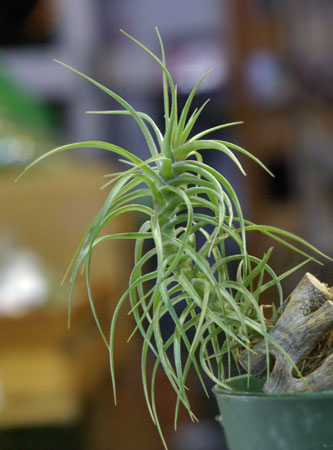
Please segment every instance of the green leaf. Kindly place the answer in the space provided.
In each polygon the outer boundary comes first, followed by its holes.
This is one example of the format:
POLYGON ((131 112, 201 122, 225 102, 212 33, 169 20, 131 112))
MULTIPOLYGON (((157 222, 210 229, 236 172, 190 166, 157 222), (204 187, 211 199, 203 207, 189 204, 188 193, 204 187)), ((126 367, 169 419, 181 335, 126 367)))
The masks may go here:
POLYGON ((202 105, 199 109, 195 109, 189 119, 183 131, 182 130, 181 138, 179 144, 180 145, 184 144, 188 138, 196 122, 201 114, 203 110, 210 100, 211 99, 207 99, 202 105))
POLYGON ((92 78, 84 74, 70 66, 58 60, 54 60, 54 61, 67 68, 78 75, 84 78, 97 87, 109 95, 126 109, 132 116, 137 123, 145 139, 149 149, 152 155, 156 155, 158 152, 154 140, 141 116, 136 111, 129 103, 120 96, 111 90, 96 81, 92 78))
MULTIPOLYGON (((169 99, 168 84, 168 80, 165 72, 163 69, 163 95, 164 105, 165 125, 165 129, 167 129, 168 122, 169 116, 169 99)), ((157 27, 155 27, 155 29, 159 42, 161 50, 162 62, 165 68, 166 67, 165 52, 164 45, 157 27)), ((172 84, 170 87, 172 88, 172 84)))
POLYGON ((274 175, 259 159, 249 152, 243 148, 239 146, 229 142, 225 141, 218 140, 217 142, 223 145, 228 148, 231 148, 245 155, 254 161, 266 171, 270 176, 274 177, 274 175))
POLYGON ((175 155, 177 160, 183 160, 187 158, 191 153, 191 152, 200 150, 205 149, 218 150, 226 154, 236 165, 242 173, 244 175, 246 175, 244 170, 238 159, 235 156, 227 147, 215 141, 211 140, 198 140, 194 141, 190 141, 177 148, 175 151, 175 155))
MULTIPOLYGON (((153 119, 147 114, 143 112, 137 111, 136 110, 137 115, 150 124, 154 132, 160 147, 162 142, 163 138, 162 134, 160 130, 153 119)), ((104 111, 86 111, 86 113, 91 114, 96 114, 115 115, 125 115, 132 116, 132 115, 129 111, 125 110, 106 110, 104 111)))
MULTIPOLYGON (((184 129, 185 127, 188 114, 190 108, 194 97, 199 87, 203 81, 206 77, 211 71, 208 71, 201 77, 194 87, 189 95, 183 108, 182 111, 179 121, 178 127, 176 131, 175 140, 175 147, 177 147, 182 144, 184 143, 187 138, 186 133, 184 136, 184 129)), ((193 123, 192 127, 195 124, 193 123)))
MULTIPOLYGON (((192 137, 189 141, 190 142, 195 141, 200 139, 206 135, 224 128, 241 124, 243 124, 243 122, 239 121, 238 122, 234 122, 223 124, 210 128, 199 133, 192 137)), ((224 141, 223 141, 219 141, 217 142, 224 143, 224 141)))

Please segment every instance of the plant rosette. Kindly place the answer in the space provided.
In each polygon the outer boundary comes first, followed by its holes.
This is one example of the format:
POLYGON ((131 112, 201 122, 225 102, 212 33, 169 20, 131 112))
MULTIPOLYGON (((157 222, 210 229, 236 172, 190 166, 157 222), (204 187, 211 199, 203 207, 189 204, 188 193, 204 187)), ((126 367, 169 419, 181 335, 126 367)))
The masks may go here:
POLYGON ((110 180, 104 187, 109 190, 104 205, 91 224, 74 256, 67 273, 71 271, 69 307, 70 312, 75 282, 82 268, 85 272, 88 296, 96 323, 110 354, 111 375, 116 402, 116 382, 114 370, 114 332, 120 309, 127 307, 137 323, 131 336, 139 332, 142 336, 141 368, 143 387, 148 409, 166 447, 158 417, 155 392, 156 371, 161 367, 177 395, 175 410, 175 428, 180 405, 186 408, 192 420, 196 420, 188 398, 187 379, 190 369, 195 371, 204 391, 208 394, 204 380, 207 375, 217 386, 215 392, 221 389, 232 391, 231 370, 245 351, 247 362, 251 361, 252 346, 263 338, 267 376, 270 371, 270 353, 274 347, 300 372, 282 345, 271 337, 270 331, 279 316, 279 309, 272 307, 273 317, 267 320, 259 303, 263 292, 274 288, 282 310, 283 296, 281 281, 314 259, 312 255, 326 256, 299 237, 286 231, 270 226, 257 225, 244 219, 241 206, 236 193, 226 177, 204 162, 202 152, 215 150, 230 158, 242 174, 246 174, 236 154, 244 155, 271 174, 261 161, 243 148, 228 141, 207 139, 210 133, 242 122, 223 124, 193 135, 192 130, 207 102, 192 111, 191 105, 197 90, 207 74, 202 77, 194 87, 180 112, 177 103, 177 88, 166 66, 163 43, 156 28, 161 50, 160 58, 127 33, 123 33, 148 53, 161 68, 163 76, 164 130, 160 130, 152 118, 145 113, 138 111, 115 92, 64 63, 60 63, 87 80, 117 101, 122 109, 107 111, 95 111, 94 114, 127 115, 133 118, 142 132, 150 154, 145 161, 123 148, 107 142, 97 141, 80 142, 59 147, 50 151, 29 165, 24 172, 47 157, 75 148, 103 149, 119 156, 128 166, 128 170, 110 174, 110 180), (117 304, 111 321, 109 338, 104 335, 95 308, 90 282, 90 268, 94 248, 111 239, 131 239, 135 241, 134 265, 130 276, 128 288, 117 304), (269 263, 272 247, 261 257, 250 255, 247 249, 247 234, 256 231, 302 255, 304 261, 281 274, 276 274, 269 263), (116 217, 130 212, 139 213, 147 218, 137 231, 103 235, 104 227, 116 217), (163 338, 160 321, 169 316, 175 327, 169 338, 163 338), (152 372, 148 378, 148 356, 156 359, 152 372), (237 250, 232 254, 227 253, 227 245, 230 241, 237 250), (237 263, 238 270, 234 278, 229 267, 237 263), (150 250, 144 251, 145 240, 151 241, 150 250))

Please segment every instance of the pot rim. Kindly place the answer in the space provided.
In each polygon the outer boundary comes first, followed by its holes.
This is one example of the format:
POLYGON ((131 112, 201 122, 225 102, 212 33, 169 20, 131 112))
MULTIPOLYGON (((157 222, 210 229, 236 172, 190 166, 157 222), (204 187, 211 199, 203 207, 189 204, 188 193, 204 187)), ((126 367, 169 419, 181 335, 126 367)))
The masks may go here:
POLYGON ((286 392, 278 393, 267 393, 260 391, 260 387, 255 391, 251 391, 232 389, 232 383, 236 384, 243 381, 247 380, 249 378, 250 382, 255 381, 257 386, 263 386, 265 380, 260 380, 252 376, 245 375, 242 375, 231 378, 229 382, 231 387, 230 391, 216 384, 213 388, 213 392, 216 397, 255 397, 269 400, 281 398, 285 400, 291 400, 303 398, 304 399, 315 399, 319 398, 321 399, 325 398, 333 400, 333 391, 316 391, 294 392, 290 393, 286 392))

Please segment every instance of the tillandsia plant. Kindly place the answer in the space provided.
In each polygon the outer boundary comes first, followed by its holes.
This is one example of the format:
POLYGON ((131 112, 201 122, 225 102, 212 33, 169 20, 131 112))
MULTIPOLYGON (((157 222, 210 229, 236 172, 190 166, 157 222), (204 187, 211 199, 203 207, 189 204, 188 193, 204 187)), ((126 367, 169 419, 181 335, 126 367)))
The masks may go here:
MULTIPOLYGON (((244 170, 236 154, 245 155, 270 173, 261 161, 244 149, 228 141, 206 139, 207 134, 241 122, 225 124, 191 135, 192 130, 207 102, 191 112, 192 101, 206 74, 195 85, 182 110, 177 109, 177 88, 166 66, 164 48, 159 32, 155 29, 162 50, 160 58, 127 33, 123 33, 148 53, 162 69, 165 129, 161 131, 151 117, 135 109, 128 102, 111 90, 65 64, 61 64, 89 81, 117 101, 123 109, 94 113, 129 115, 136 121, 143 135, 151 156, 144 161, 123 148, 110 143, 98 141, 80 142, 59 147, 47 153, 28 166, 26 170, 50 155, 81 147, 104 149, 120 156, 129 166, 128 170, 110 175, 110 180, 106 185, 110 190, 103 206, 86 233, 71 263, 70 308, 75 281, 83 266, 85 272, 88 295, 95 320, 109 351, 114 395, 116 399, 116 386, 114 368, 114 345, 115 327, 120 310, 129 299, 130 311, 136 322, 132 335, 138 331, 143 337, 141 365, 143 387, 149 411, 163 438, 157 415, 155 397, 155 382, 157 369, 161 366, 177 395, 175 411, 175 425, 180 404, 185 406, 191 418, 195 419, 189 403, 186 384, 189 371, 193 367, 206 393, 204 379, 206 375, 218 385, 227 388, 232 365, 237 363, 240 352, 251 354, 251 346, 261 338, 265 340, 267 363, 267 376, 269 376, 269 345, 274 345, 288 358, 284 350, 268 334, 272 321, 267 320, 259 303, 262 294, 270 288, 275 288, 281 305, 283 301, 281 281, 304 265, 312 256, 297 245, 325 256, 301 238, 275 227, 258 225, 244 219, 238 198, 232 186, 225 177, 203 161, 200 151, 215 150, 229 157, 244 176, 244 170), (114 311, 108 339, 103 333, 95 308, 90 282, 90 270, 93 251, 96 246, 113 239, 135 239, 134 266, 130 276, 128 288, 119 301, 114 311), (303 262, 278 276, 269 264, 272 247, 261 258, 249 254, 247 248, 247 234, 250 230, 260 232, 303 256, 303 262), (104 227, 117 216, 128 212, 141 213, 147 217, 138 231, 102 235, 104 227), (170 337, 164 338, 160 323, 167 315, 173 320, 174 329, 170 337), (147 375, 147 362, 149 352, 156 358, 149 382, 147 375), (231 240, 238 251, 228 254, 227 245, 231 240), (237 263, 237 274, 232 276, 230 265, 237 263), (150 250, 144 251, 146 239, 153 242, 150 250)), ((278 309, 273 309, 274 320, 278 315, 278 309)), ((248 371, 251 372, 249 355, 248 371)))

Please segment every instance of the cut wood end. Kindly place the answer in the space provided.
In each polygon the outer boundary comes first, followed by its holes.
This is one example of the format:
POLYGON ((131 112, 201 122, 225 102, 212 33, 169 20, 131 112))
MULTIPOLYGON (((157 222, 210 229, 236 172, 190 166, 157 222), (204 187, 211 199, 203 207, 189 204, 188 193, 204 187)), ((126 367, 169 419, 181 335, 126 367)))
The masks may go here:
POLYGON ((310 281, 316 288, 324 293, 324 295, 330 298, 330 296, 333 300, 333 295, 332 288, 329 288, 327 284, 325 283, 320 282, 314 275, 308 272, 307 271, 306 275, 310 281))

